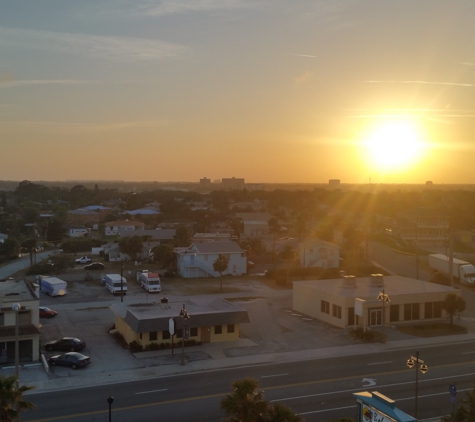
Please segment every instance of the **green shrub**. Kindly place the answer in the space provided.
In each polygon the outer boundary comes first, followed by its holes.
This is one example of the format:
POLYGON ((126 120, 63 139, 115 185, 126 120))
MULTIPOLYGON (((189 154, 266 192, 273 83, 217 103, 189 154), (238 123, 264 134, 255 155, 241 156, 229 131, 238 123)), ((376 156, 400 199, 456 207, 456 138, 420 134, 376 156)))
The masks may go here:
POLYGON ((137 341, 132 341, 130 344, 130 349, 134 354, 134 352, 138 352, 143 351, 143 346, 136 342, 137 341))

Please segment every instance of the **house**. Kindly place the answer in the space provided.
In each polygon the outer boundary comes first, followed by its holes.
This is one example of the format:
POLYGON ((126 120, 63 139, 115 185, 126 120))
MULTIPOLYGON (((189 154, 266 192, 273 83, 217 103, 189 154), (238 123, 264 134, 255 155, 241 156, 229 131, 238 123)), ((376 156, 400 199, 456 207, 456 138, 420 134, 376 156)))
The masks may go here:
POLYGON ((362 327, 367 330, 384 325, 395 325, 412 322, 445 321, 446 314, 442 307, 442 303, 448 294, 452 293, 461 296, 461 291, 452 287, 432 283, 400 276, 385 276, 378 274, 374 274, 368 277, 355 277, 350 275, 337 279, 297 281, 293 282, 293 310, 327 323, 341 328, 352 327, 362 327), (378 299, 380 293, 387 295, 390 301, 386 304, 378 299))
POLYGON ((175 218, 177 219, 172 219, 166 220, 156 226, 159 228, 175 228, 180 226, 184 226, 188 228, 189 230, 193 230, 194 224, 196 224, 192 221, 188 219, 182 218, 175 218))
POLYGON ((145 230, 120 230, 118 234, 122 237, 127 236, 134 236, 136 235, 144 237, 149 235, 152 240, 161 241, 171 241, 175 238, 176 230, 174 229, 161 229, 149 230, 143 229, 145 230))
POLYGON ((231 210, 245 210, 250 209, 253 211, 259 211, 265 208, 267 204, 268 201, 260 201, 257 197, 254 201, 242 202, 233 202, 229 204, 231 210))
POLYGON ((134 341, 145 348, 153 344, 171 344, 173 340, 170 330, 170 320, 175 320, 175 340, 187 339, 202 343, 209 343, 239 340, 240 324, 249 323, 250 321, 247 311, 240 307, 223 299, 217 298, 196 298, 192 300, 169 302, 153 302, 130 304, 116 303, 110 307, 115 316, 115 327, 129 345, 134 341), (185 320, 179 316, 184 306, 190 318, 185 320))
POLYGON ((339 253, 340 249, 337 245, 318 239, 314 238, 299 243, 299 254, 301 267, 309 268, 313 267, 330 268, 339 268, 339 253))
POLYGON ((125 211, 121 214, 138 215, 159 215, 160 213, 159 208, 151 206, 146 207, 140 208, 135 210, 125 211))
POLYGON ((269 220, 273 218, 272 214, 268 213, 234 213, 235 218, 242 220, 243 226, 243 231, 240 237, 242 239, 259 238, 268 236, 270 233, 270 229, 268 223, 269 220))
POLYGON ((115 221, 109 222, 105 224, 105 236, 116 235, 121 231, 126 231, 145 230, 145 224, 139 221, 129 220, 119 220, 115 221))
POLYGON ((215 233, 196 233, 192 236, 191 241, 194 242, 207 242, 223 240, 230 240, 231 234, 227 232, 223 233, 217 232, 213 232, 215 233))
POLYGON ((69 224, 64 224, 63 227, 65 230, 66 235, 70 237, 82 237, 87 235, 90 233, 90 229, 86 228, 85 226, 81 226, 69 224))
POLYGON ((93 248, 91 253, 92 255, 99 254, 101 249, 104 254, 108 256, 110 262, 118 262, 131 260, 131 257, 127 254, 120 252, 120 246, 116 243, 109 243, 104 245, 100 248, 93 248))
POLYGON ((98 224, 102 218, 101 213, 95 211, 83 209, 78 209, 74 210, 69 210, 67 214, 67 219, 68 223, 80 225, 85 224, 98 224))
POLYGON ((218 277, 221 275, 213 269, 213 264, 220 254, 228 257, 228 267, 223 273, 223 275, 242 275, 246 274, 247 266, 247 260, 245 251, 235 242, 231 241, 217 241, 213 242, 197 242, 186 248, 175 248, 175 252, 177 256, 177 271, 179 275, 185 278, 218 277))
POLYGON ((21 279, 17 280, 6 280, 0 284, 0 298, 1 302, 0 319, 2 323, 0 326, 0 342, 1 348, 0 363, 15 363, 16 318, 18 318, 19 348, 19 362, 26 362, 39 361, 40 357, 39 306, 38 292, 35 291, 26 280, 21 279), (21 307, 18 312, 12 309, 14 304, 19 304, 21 307))

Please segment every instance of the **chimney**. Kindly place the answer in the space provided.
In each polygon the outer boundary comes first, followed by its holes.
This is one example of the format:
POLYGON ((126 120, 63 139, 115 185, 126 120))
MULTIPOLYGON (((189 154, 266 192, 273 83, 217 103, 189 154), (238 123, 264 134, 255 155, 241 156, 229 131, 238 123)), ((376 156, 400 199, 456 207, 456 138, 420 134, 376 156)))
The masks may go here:
POLYGON ((384 287, 384 276, 381 274, 371 274, 370 277, 370 286, 379 287, 384 287))
POLYGON ((344 275, 342 279, 343 281, 342 287, 347 288, 355 288, 356 286, 356 277, 353 275, 344 275))

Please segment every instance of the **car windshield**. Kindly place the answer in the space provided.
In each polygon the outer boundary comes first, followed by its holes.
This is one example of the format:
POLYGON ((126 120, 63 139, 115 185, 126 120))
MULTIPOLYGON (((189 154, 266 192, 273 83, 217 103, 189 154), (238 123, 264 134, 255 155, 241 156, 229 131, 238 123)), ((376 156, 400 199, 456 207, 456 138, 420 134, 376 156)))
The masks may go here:
POLYGON ((45 312, 51 311, 51 309, 47 307, 46 307, 39 308, 43 311, 47 311, 45 312))
POLYGON ((74 343, 81 343, 81 341, 79 339, 75 338, 72 340, 74 343))

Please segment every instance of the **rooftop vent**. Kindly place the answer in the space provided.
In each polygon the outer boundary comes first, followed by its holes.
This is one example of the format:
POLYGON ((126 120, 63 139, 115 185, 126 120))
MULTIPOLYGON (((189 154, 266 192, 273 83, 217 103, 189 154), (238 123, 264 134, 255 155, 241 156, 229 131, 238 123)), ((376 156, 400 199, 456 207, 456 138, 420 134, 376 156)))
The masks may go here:
POLYGON ((371 286, 379 287, 383 287, 384 285, 384 276, 381 274, 371 274, 370 277, 371 286))
POLYGON ((343 283, 342 287, 347 288, 355 288, 356 286, 356 277, 353 275, 344 275, 343 278, 343 283))

